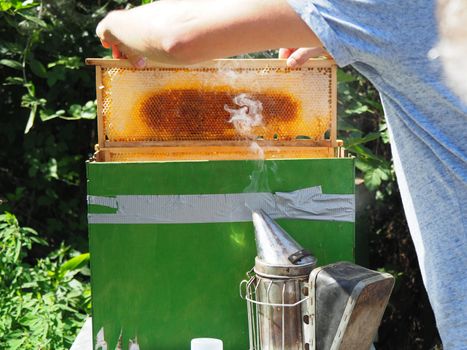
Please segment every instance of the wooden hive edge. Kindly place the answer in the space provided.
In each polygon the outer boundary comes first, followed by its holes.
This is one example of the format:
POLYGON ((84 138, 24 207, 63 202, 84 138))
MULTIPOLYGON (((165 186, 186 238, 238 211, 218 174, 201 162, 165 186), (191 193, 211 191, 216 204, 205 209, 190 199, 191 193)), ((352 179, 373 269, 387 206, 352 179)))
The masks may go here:
POLYGON ((106 148, 127 148, 129 149, 134 148, 157 147, 178 147, 182 148, 191 147, 227 146, 234 147, 250 147, 253 141, 260 147, 324 147, 328 148, 335 147, 339 147, 343 146, 343 141, 338 139, 334 147, 331 140, 317 140, 319 141, 304 139, 299 139, 297 140, 284 141, 280 140, 257 140, 251 141, 247 140, 233 141, 226 140, 212 141, 124 141, 120 142, 110 141, 105 141, 104 146, 106 148))

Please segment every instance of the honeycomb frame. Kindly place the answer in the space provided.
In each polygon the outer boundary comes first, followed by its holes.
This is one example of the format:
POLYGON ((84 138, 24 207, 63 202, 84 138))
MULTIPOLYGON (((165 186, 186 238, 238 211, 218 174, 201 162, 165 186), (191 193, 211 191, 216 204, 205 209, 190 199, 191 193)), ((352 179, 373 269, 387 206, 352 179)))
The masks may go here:
MULTIPOLYGON (((267 147, 266 158, 294 158, 294 148, 299 158, 318 158, 335 156, 335 151, 340 145, 336 137, 336 119, 337 91, 336 66, 333 60, 325 59, 312 59, 300 68, 288 68, 284 59, 237 59, 215 60, 185 67, 150 62, 144 69, 136 69, 126 60, 104 59, 87 59, 86 64, 96 65, 96 79, 98 130, 98 148, 109 156, 97 157, 102 161, 117 161, 114 155, 125 154, 124 161, 129 161, 131 152, 149 156, 147 160, 171 160, 171 153, 175 159, 223 159, 221 146, 229 146, 224 153, 225 159, 255 159, 257 155, 251 152, 251 142, 257 142, 267 147), (235 104, 235 98, 242 95, 261 104, 260 114, 264 115, 262 125, 250 127, 245 135, 233 126, 231 109, 235 115, 244 108, 248 114, 254 107, 235 104), (238 147, 239 157, 231 147, 238 147), (209 156, 210 146, 213 157, 209 156), (306 148, 314 148, 306 153, 306 148)), ((145 160, 145 156, 135 157, 138 161, 145 160)))

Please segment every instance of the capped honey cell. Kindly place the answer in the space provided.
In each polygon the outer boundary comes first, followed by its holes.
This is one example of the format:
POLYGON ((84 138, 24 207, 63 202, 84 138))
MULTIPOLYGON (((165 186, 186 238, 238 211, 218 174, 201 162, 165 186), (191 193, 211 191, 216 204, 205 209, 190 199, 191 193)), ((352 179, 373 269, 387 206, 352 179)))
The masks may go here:
POLYGON ((98 104, 102 120, 103 140, 120 144, 128 142, 195 141, 211 141, 257 139, 266 140, 293 140, 297 138, 319 141, 325 139, 325 135, 331 128, 335 110, 333 106, 332 90, 334 73, 332 65, 317 62, 323 66, 312 70, 308 68, 288 70, 277 63, 273 66, 261 60, 228 60, 181 68, 150 66, 142 71, 129 67, 101 67, 101 84, 100 88, 101 100, 98 104), (232 113, 239 112, 250 118, 258 113, 249 110, 250 106, 235 102, 238 96, 244 96, 261 104, 260 121, 253 120, 246 134, 242 127, 242 117, 235 119, 232 113))
POLYGON ((278 92, 258 93, 247 92, 224 88, 215 90, 175 89, 152 92, 144 96, 136 103, 133 113, 134 119, 133 124, 138 126, 140 133, 159 140, 241 140, 246 136, 238 131, 232 117, 237 114, 241 118, 254 118, 253 112, 248 104, 236 101, 236 97, 241 96, 246 100, 257 105, 260 109, 259 113, 260 119, 257 125, 252 125, 250 134, 262 139, 273 139, 276 133, 282 139, 293 139, 294 124, 299 122, 299 104, 292 96, 278 92))

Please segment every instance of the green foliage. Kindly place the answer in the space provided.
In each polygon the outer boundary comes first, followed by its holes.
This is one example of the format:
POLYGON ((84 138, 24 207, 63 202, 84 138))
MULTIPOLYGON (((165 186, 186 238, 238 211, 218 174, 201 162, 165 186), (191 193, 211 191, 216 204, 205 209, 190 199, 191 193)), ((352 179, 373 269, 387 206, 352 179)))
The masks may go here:
POLYGON ((395 180, 390 154, 388 130, 384 118, 383 110, 376 90, 362 77, 354 72, 338 70, 339 92, 339 132, 344 141, 345 148, 356 157, 356 166, 361 172, 364 182, 368 189, 374 191, 378 190, 376 197, 380 198, 392 190, 392 184, 395 180), (389 182, 385 187, 381 186, 385 182, 389 182))
MULTIPOLYGON (((98 21, 109 11, 116 8, 140 4, 140 1, 109 0, 92 2, 75 0, 35 1, 0 0, 0 128, 1 147, 0 152, 0 211, 14 212, 25 225, 34 227, 45 234, 52 247, 64 240, 81 250, 87 250, 85 217, 86 207, 85 200, 84 163, 92 154, 96 138, 95 119, 96 113, 94 67, 86 67, 84 61, 86 57, 101 57, 109 54, 108 50, 103 49, 94 33, 98 21)), ((43 247, 39 251, 43 252, 51 248, 43 247)))
MULTIPOLYGON (((21 98, 21 106, 30 110, 24 132, 29 133, 35 122, 36 116, 40 113, 42 121, 54 118, 77 119, 82 117, 82 113, 71 113, 67 105, 73 101, 72 97, 61 101, 56 97, 66 92, 63 87, 89 79, 79 70, 83 65, 83 60, 73 52, 64 49, 51 51, 56 44, 61 44, 65 47, 80 44, 80 40, 70 33, 65 27, 72 23, 66 23, 71 18, 63 17, 63 10, 56 7, 62 5, 70 5, 71 1, 58 1, 54 4, 45 2, 2 0, 0 7, 0 18, 6 24, 2 29, 2 34, 7 33, 15 34, 13 37, 21 40, 10 41, 12 36, 2 36, 0 43, 0 50, 5 58, 0 61, 2 65, 12 69, 5 79, 5 84, 22 86, 24 92, 21 98)), ((95 118, 95 110, 87 108, 86 119, 95 118)), ((84 31, 78 34, 89 36, 88 32, 84 31)), ((76 21, 72 26, 81 27, 76 21)), ((74 104, 75 110, 82 105, 74 104)), ((83 18, 82 14, 75 19, 83 18)), ((94 16, 89 16, 87 22, 94 16)))
POLYGON ((89 254, 82 255, 71 249, 70 245, 81 251, 87 251, 86 214, 85 162, 92 154, 96 136, 94 119, 96 114, 94 69, 83 64, 86 57, 101 57, 107 54, 94 34, 97 22, 109 10, 123 5, 126 1, 99 1, 95 2, 71 0, 35 1, 0 0, 0 145, 0 213, 5 211, 14 212, 25 226, 31 226, 41 232, 40 239, 33 229, 20 227, 15 217, 8 213, 0 217, 0 349, 68 349, 90 307, 90 293, 87 263, 89 254))
POLYGON ((0 216, 0 348, 13 350, 18 349, 69 349, 85 317, 90 311, 90 288, 88 280, 89 272, 87 265, 89 254, 79 254, 71 251, 69 247, 62 245, 46 257, 35 260, 28 255, 32 250, 34 245, 45 245, 46 241, 38 237, 36 231, 25 227, 20 227, 14 215, 7 213, 0 216))

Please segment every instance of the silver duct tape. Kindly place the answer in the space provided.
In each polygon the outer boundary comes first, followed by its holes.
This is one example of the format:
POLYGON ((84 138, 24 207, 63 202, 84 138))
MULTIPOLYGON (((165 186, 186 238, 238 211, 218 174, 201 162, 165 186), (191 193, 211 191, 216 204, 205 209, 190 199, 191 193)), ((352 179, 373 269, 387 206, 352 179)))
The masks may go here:
POLYGON ((263 210, 274 219, 281 218, 351 222, 355 221, 355 195, 323 194, 320 185, 291 192, 218 194, 180 195, 119 195, 115 197, 88 196, 88 203, 100 205, 118 209, 115 214, 88 214, 88 223, 93 224, 172 224, 195 223, 247 222, 252 220, 252 210, 263 210))
POLYGON ((115 209, 118 207, 117 199, 114 197, 93 196, 88 196, 87 200, 89 205, 98 205, 107 207, 115 209))

